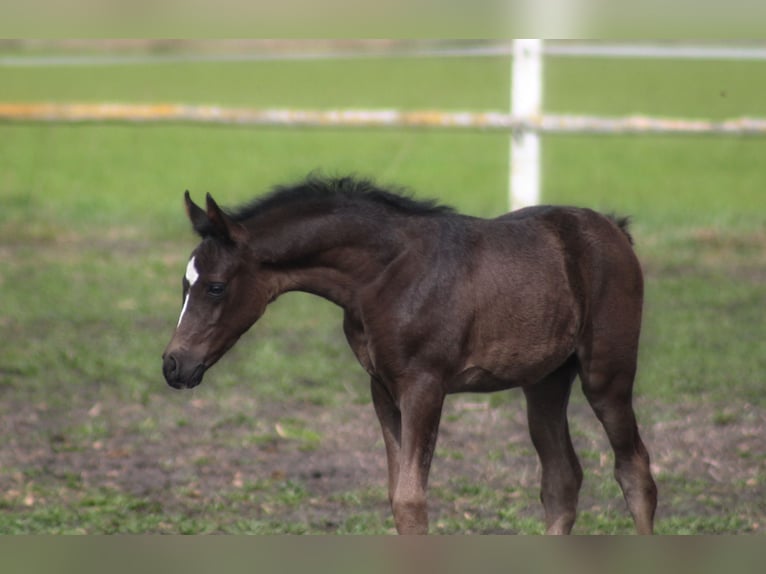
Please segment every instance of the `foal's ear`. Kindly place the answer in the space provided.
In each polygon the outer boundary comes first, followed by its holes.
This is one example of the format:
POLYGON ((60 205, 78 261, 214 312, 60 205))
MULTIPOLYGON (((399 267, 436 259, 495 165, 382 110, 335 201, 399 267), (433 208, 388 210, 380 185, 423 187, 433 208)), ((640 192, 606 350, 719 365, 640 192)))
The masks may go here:
POLYGON ((189 218, 196 233, 203 236, 210 226, 206 212, 203 210, 192 201, 188 190, 186 190, 184 195, 186 211, 189 218))
POLYGON ((206 196, 206 205, 207 209, 206 216, 216 235, 224 240, 236 243, 242 243, 245 239, 246 231, 244 227, 230 218, 217 204, 209 193, 206 196))

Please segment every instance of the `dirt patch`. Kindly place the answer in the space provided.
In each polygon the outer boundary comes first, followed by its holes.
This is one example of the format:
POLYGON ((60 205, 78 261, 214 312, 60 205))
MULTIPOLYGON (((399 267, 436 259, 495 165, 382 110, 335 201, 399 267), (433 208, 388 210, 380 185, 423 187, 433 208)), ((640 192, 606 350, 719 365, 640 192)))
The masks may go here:
MULTIPOLYGON (((5 439, 0 447, 0 486, 7 502, 43 486, 29 504, 48 504, 77 491, 103 487, 159 504, 166 513, 195 513, 233 493, 264 483, 299 484, 305 491, 302 505, 272 508, 262 501, 242 511, 257 513, 286 513, 285 519, 309 521, 316 528, 333 531, 349 512, 363 510, 388 516, 384 447, 371 405, 349 405, 331 408, 297 403, 263 403, 242 391, 221 399, 189 393, 159 393, 142 406, 96 397, 64 411, 51 404, 13 404, 3 401, 2 430, 5 439)), ((747 405, 725 411, 706 407, 638 403, 644 437, 650 449, 661 498, 658 519, 682 515, 714 516, 738 508, 748 508, 744 531, 762 532, 766 514, 766 450, 763 439, 766 428, 766 410, 747 405)), ((522 398, 499 407, 464 396, 447 400, 431 482, 431 513, 435 523, 466 511, 465 502, 447 494, 463 483, 486 489, 512 489, 531 502, 520 511, 533 518, 542 518, 541 506, 535 501, 539 479, 539 466, 527 434, 522 398)), ((572 433, 587 475, 579 510, 598 512, 607 504, 622 506, 619 496, 606 495, 594 482, 611 480, 612 457, 599 425, 584 402, 575 399, 570 410, 572 433)), ((475 501, 468 503, 471 512, 491 511, 475 501)))

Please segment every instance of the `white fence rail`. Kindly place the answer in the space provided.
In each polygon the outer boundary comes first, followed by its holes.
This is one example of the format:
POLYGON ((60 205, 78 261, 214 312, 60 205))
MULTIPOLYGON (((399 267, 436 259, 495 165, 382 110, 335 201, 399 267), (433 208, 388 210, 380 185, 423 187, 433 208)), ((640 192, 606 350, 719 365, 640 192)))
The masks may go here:
MULTIPOLYGON (((477 43, 463 42, 457 43, 411 44, 381 46, 373 42, 340 49, 285 49, 279 50, 263 47, 211 53, 188 51, 176 53, 98 54, 28 55, 12 55, 0 56, 0 67, 123 66, 190 63, 329 60, 383 58, 406 58, 495 57, 512 56, 514 48, 512 43, 477 43)), ((617 44, 585 42, 545 41, 542 50, 545 57, 641 58, 652 59, 759 60, 766 61, 766 43, 736 46, 707 44, 651 43, 617 44)))
POLYGON ((0 122, 122 123, 138 123, 159 122, 227 124, 249 126, 295 126, 299 127, 447 129, 504 132, 535 132, 545 134, 648 134, 766 136, 766 118, 753 118, 745 117, 719 121, 696 119, 657 118, 639 115, 611 117, 557 114, 545 114, 530 116, 492 112, 403 111, 395 110, 306 110, 284 109, 230 108, 217 106, 162 104, 114 104, 0 103, 0 122))

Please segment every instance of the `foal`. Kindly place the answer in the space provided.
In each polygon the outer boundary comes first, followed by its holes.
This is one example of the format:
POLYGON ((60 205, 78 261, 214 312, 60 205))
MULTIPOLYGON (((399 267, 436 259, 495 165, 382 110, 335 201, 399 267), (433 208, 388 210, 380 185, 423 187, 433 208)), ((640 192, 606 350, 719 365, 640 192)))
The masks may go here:
POLYGON ((389 496, 398 533, 427 533, 426 487, 445 395, 462 392, 491 392, 520 386, 526 397, 530 435, 542 465, 541 495, 548 533, 569 533, 573 525, 583 473, 570 439, 566 411, 573 380, 579 374, 585 395, 603 425, 615 454, 615 474, 639 533, 651 533, 657 496, 646 449, 640 437, 631 402, 643 302, 643 278, 624 220, 614 220, 587 209, 534 206, 488 220, 465 216, 433 203, 416 201, 352 178, 322 180, 314 178, 292 187, 282 187, 236 212, 222 211, 209 194, 204 211, 185 194, 186 211, 201 241, 188 262, 183 282, 184 304, 175 332, 163 356, 163 375, 174 389, 198 386, 204 374, 263 313, 267 305, 282 293, 299 290, 323 297, 344 308, 344 333, 352 350, 370 377, 374 408, 381 425, 387 455, 389 496))

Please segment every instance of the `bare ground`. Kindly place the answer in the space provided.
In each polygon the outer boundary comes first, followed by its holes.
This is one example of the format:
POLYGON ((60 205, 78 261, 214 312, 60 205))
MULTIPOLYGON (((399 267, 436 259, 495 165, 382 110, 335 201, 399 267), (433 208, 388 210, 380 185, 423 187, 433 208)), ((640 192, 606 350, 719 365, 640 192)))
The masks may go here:
MULTIPOLYGON (((301 484, 306 496, 297 505, 275 505, 261 498, 239 506, 243 514, 312 524, 312 530, 334 532, 350 512, 372 512, 385 518, 389 515, 385 493, 385 455, 372 405, 351 404, 332 408, 305 404, 260 402, 244 388, 233 390, 223 398, 200 392, 157 392, 145 404, 133 404, 96 397, 78 399, 79 407, 62 409, 56 403, 16 404, 6 399, 1 408, 3 441, 0 445, 0 491, 7 504, 20 499, 26 507, 57 502, 77 504, 75 492, 101 487, 150 501, 169 514, 198 514, 214 503, 226 505, 236 491, 246 491, 259 483, 301 484)), ((638 413, 660 491, 659 520, 680 516, 710 517, 739 511, 742 532, 763 532, 766 519, 766 444, 766 410, 747 405, 723 411, 697 404, 678 405, 638 402, 638 413)), ((431 482, 432 529, 451 519, 497 512, 493 504, 520 501, 520 514, 540 520, 543 512, 536 500, 540 468, 527 436, 523 399, 519 399, 497 407, 471 396, 451 397, 446 404, 431 482), (497 500, 459 495, 460 484, 505 493, 497 500)), ((618 493, 598 484, 611 484, 611 453, 597 421, 582 400, 576 397, 570 408, 572 434, 587 474, 580 504, 581 512, 625 511, 618 493)))

